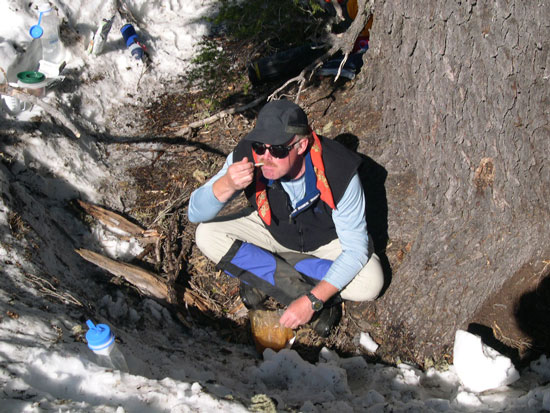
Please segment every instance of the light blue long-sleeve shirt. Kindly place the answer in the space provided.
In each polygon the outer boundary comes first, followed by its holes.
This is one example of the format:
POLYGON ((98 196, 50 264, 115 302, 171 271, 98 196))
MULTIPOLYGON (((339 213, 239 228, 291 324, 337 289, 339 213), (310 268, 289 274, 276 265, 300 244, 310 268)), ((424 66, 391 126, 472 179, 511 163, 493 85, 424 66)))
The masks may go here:
MULTIPOLYGON (((338 238, 342 248, 342 253, 336 258, 323 279, 340 290, 348 284, 367 263, 372 252, 369 248, 369 242, 365 214, 365 195, 357 172, 352 178, 344 194, 332 214, 338 238)), ((216 217, 226 203, 221 202, 215 197, 212 187, 214 183, 226 173, 228 168, 233 162, 233 153, 230 152, 221 170, 206 183, 193 192, 190 199, 188 211, 189 220, 194 223, 208 221, 216 217)), ((293 207, 305 196, 305 175, 300 178, 292 181, 281 181, 282 186, 289 197, 293 207)))

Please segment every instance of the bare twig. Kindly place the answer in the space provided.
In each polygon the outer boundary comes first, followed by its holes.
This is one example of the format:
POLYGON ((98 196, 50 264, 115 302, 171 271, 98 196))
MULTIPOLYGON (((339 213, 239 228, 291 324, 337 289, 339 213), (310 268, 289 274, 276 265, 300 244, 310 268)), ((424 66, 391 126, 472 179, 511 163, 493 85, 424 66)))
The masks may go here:
POLYGON ((334 8, 336 13, 339 20, 339 21, 343 21, 345 20, 342 9, 338 1, 339 0, 332 0, 331 3, 334 8))
POLYGON ((58 292, 51 282, 43 278, 34 275, 29 273, 25 273, 26 278, 35 285, 39 287, 39 291, 47 295, 58 299, 65 303, 71 303, 78 306, 82 307, 84 305, 82 303, 70 294, 65 292, 58 292))
POLYGON ((189 134, 193 130, 214 122, 227 116, 232 114, 237 113, 243 112, 251 108, 256 106, 266 99, 266 95, 262 95, 250 103, 243 106, 237 107, 232 108, 221 111, 214 115, 204 119, 197 121, 191 123, 191 124, 177 132, 176 132, 175 136, 183 136, 189 134))
POLYGON ((349 53, 346 53, 339 66, 337 74, 335 78, 335 81, 339 78, 342 70, 349 56, 349 53))
POLYGON ((134 15, 131 10, 126 3, 125 0, 114 0, 114 4, 116 8, 123 20, 126 20, 140 26, 146 27, 146 26, 145 22, 138 22, 137 18, 134 15))
MULTIPOLYGON (((306 80, 306 75, 309 71, 313 72, 322 62, 340 50, 345 54, 344 58, 340 65, 335 81, 339 78, 342 69, 354 46, 358 36, 364 28, 368 20, 372 14, 373 6, 373 0, 358 0, 358 13, 350 26, 343 35, 337 35, 333 34, 329 36, 329 40, 330 48, 327 52, 303 69, 301 73, 295 77, 288 80, 268 97, 268 101, 278 98, 283 90, 290 84, 298 82, 299 86, 299 91, 294 101, 298 101, 299 95, 306 80)), ((333 0, 333 4, 338 2, 333 0)))
POLYGON ((352 51, 358 36, 362 32, 366 25, 373 12, 374 0, 358 0, 358 11, 357 15, 354 19, 349 28, 347 29, 343 38, 343 42, 339 45, 339 49, 345 54, 348 54, 352 51))
MULTIPOLYGON (((288 80, 280 87, 273 92, 267 99, 269 101, 276 99, 280 96, 281 92, 285 90, 287 86, 293 83, 298 82, 300 86, 300 91, 302 86, 306 81, 306 74, 311 71, 312 72, 326 59, 331 56, 339 50, 339 47, 332 46, 329 50, 321 56, 316 59, 301 71, 300 74, 288 80)), ((297 102, 298 96, 295 99, 297 102)))
POLYGON ((191 193, 189 190, 186 190, 174 200, 164 209, 160 212, 152 223, 151 226, 158 224, 169 212, 179 207, 189 200, 191 193))

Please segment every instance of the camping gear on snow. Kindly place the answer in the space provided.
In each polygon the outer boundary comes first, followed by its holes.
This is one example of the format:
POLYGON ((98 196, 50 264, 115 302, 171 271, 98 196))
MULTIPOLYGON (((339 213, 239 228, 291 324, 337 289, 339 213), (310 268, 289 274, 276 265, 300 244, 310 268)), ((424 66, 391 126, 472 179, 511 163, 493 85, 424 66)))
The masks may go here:
POLYGON ((46 77, 43 73, 36 71, 25 71, 17 73, 18 81, 17 86, 21 88, 26 92, 37 97, 42 97, 45 93, 45 88, 47 85, 46 77))
POLYGON ((20 101, 17 97, 14 96, 2 95, 2 98, 7 109, 10 114, 15 115, 19 114, 23 111, 28 110, 32 107, 32 104, 25 102, 20 101))
POLYGON ((325 50, 323 46, 309 45, 302 46, 279 52, 273 55, 261 58, 249 64, 248 69, 248 77, 252 84, 255 85, 265 82, 289 78, 298 74, 309 64, 322 55, 325 50))
POLYGON ((126 46, 130 51, 132 56, 137 60, 143 59, 144 53, 144 45, 140 43, 138 37, 134 28, 132 24, 125 24, 120 30, 126 45, 126 46))
POLYGON ((90 42, 87 50, 89 54, 99 55, 103 50, 115 16, 108 19, 103 18, 98 27, 98 28, 90 42))
POLYGON ((295 335, 292 329, 283 326, 278 322, 283 312, 282 310, 273 311, 261 310, 251 310, 249 314, 252 332, 257 351, 262 354, 266 348, 270 348, 276 351, 278 351, 292 344, 290 341, 295 335))
POLYGON ((48 3, 43 3, 39 5, 39 17, 38 24, 31 27, 29 33, 35 39, 41 38, 42 52, 42 59, 48 62, 56 64, 61 63, 64 58, 64 51, 61 44, 59 36, 59 20, 54 11, 48 3))
POLYGON ((65 66, 64 60, 65 52, 60 41, 59 32, 59 20, 49 3, 41 3, 38 8, 39 14, 38 23, 30 27, 29 34, 34 39, 40 39, 42 54, 38 69, 48 77, 57 77, 65 66))
POLYGON ((88 347, 96 354, 98 363, 104 367, 111 368, 122 371, 129 372, 125 358, 116 345, 115 337, 108 325, 104 324, 99 324, 95 325, 90 319, 86 323, 89 329, 85 336, 88 343, 88 347))
MULTIPOLYGON (((45 93, 45 89, 48 83, 46 77, 43 73, 36 71, 24 71, 17 74, 18 81, 17 82, 17 87, 27 93, 37 97, 42 97, 45 93)), ((22 101, 15 96, 6 96, 2 96, 5 104, 10 114, 16 115, 24 111, 32 109, 33 105, 31 103, 22 101)))
POLYGON ((43 30, 40 24, 41 24, 42 17, 43 13, 42 11, 39 12, 39 16, 38 23, 35 25, 31 26, 29 33, 33 39, 35 39, 40 38, 43 34, 43 30))

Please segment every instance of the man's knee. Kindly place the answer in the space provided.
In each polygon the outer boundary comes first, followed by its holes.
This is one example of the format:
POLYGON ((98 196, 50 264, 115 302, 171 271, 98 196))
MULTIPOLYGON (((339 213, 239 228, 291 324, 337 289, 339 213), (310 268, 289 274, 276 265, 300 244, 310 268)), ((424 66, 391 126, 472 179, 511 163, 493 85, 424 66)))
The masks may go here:
POLYGON ((218 263, 230 246, 230 241, 222 243, 223 237, 227 238, 226 235, 217 230, 215 223, 200 223, 197 227, 195 235, 195 243, 202 253, 208 258, 215 263, 218 263))
POLYGON ((195 234, 195 241, 198 248, 204 253, 205 250, 208 243, 207 242, 208 237, 209 233, 209 229, 207 228, 208 224, 202 223, 201 223, 197 226, 195 234))
POLYGON ((367 265, 363 268, 352 282, 342 290, 341 295, 345 300, 356 301, 374 301, 380 294, 384 285, 384 277, 383 270, 378 257, 374 253, 367 265))

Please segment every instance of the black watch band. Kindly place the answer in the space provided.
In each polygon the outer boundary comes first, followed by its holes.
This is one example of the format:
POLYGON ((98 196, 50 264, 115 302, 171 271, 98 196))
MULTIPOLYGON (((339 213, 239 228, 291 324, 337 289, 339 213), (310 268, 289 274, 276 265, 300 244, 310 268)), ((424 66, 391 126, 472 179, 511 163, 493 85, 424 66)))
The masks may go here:
POLYGON ((316 297, 310 292, 306 294, 307 298, 311 301, 312 305, 312 309, 316 312, 320 311, 323 307, 324 306, 324 302, 316 297))

